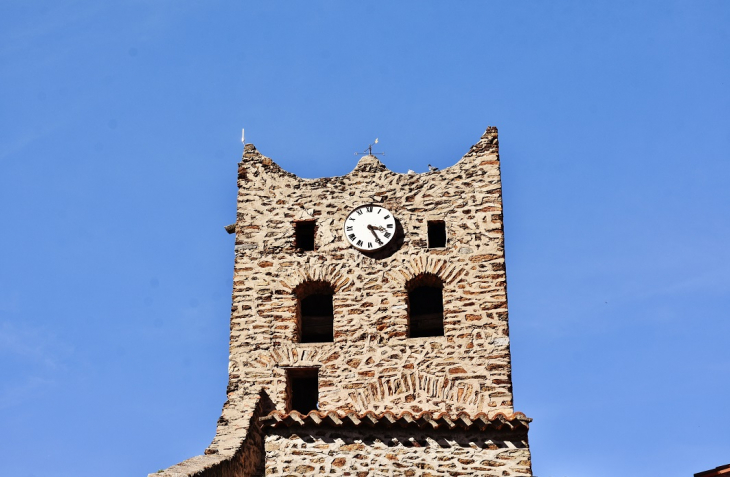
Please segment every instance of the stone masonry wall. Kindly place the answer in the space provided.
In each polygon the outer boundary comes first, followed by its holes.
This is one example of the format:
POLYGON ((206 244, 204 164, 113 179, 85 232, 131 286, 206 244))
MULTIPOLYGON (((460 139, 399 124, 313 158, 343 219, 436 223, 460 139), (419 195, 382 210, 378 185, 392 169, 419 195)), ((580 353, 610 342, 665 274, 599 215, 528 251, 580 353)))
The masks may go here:
POLYGON ((269 433, 266 438, 266 476, 349 475, 356 477, 382 477, 405 476, 433 477, 476 476, 492 477, 524 476, 531 475, 530 456, 526 440, 516 439, 506 442, 493 435, 475 432, 430 432, 427 436, 415 437, 413 432, 405 429, 383 429, 363 430, 361 434, 343 430, 311 429, 306 432, 292 432, 285 430, 269 433))
POLYGON ((291 175, 248 144, 239 168, 239 191, 230 351, 230 383, 232 388, 262 386, 278 410, 286 410, 286 367, 303 366, 319 367, 321 410, 390 411, 513 412, 512 404, 500 178, 496 128, 490 128, 476 145, 456 165, 440 171, 421 174, 395 174, 370 155, 362 158, 353 172, 344 176, 310 180, 291 175), (355 206, 369 203, 379 204, 389 209, 398 220, 403 233, 401 246, 381 256, 368 256, 348 246, 342 232, 345 217, 355 206), (297 301, 294 290, 304 282, 324 280, 334 287, 335 335, 333 343, 297 343, 297 301), (407 281, 425 272, 437 275, 443 282, 445 337, 407 338, 407 281), (316 219, 316 250, 303 252, 294 248, 294 222, 316 219), (427 220, 444 220, 449 241, 444 249, 427 249, 427 220))
MULTIPOLYGON (((239 475, 249 475, 264 462, 254 462, 262 451, 259 435, 247 436, 258 395, 266 397, 264 413, 272 410, 287 411, 287 367, 315 367, 319 369, 319 406, 322 411, 414 413, 428 412, 513 414, 500 177, 497 130, 490 127, 461 160, 447 169, 420 174, 401 174, 390 171, 376 157, 364 156, 351 173, 338 177, 305 180, 285 171, 249 144, 239 165, 234 281, 231 322, 228 397, 213 441, 202 457, 190 459, 186 468, 173 467, 162 473, 168 476, 195 475, 226 476, 233 467, 249 469, 239 475), (345 219, 356 206, 373 203, 387 208, 397 220, 401 235, 384 251, 368 256, 349 246, 342 232, 345 219), (407 283, 426 274, 436 275, 443 284, 444 337, 408 338, 407 283), (298 343, 297 291, 311 282, 327 282, 334 291, 334 341, 326 343, 298 343), (300 251, 295 246, 295 222, 316 220, 315 251, 300 251), (427 221, 445 222, 448 240, 445 248, 427 248, 427 221)), ((332 474, 361 475, 530 475, 528 440, 509 441, 502 438, 487 442, 481 437, 456 430, 438 437, 433 431, 393 430, 393 435, 363 440, 355 434, 317 429, 310 435, 297 435, 279 429, 265 433, 267 475, 307 475, 325 471, 332 474)))
POLYGON ((264 459, 264 435, 260 420, 264 408, 270 407, 263 396, 258 392, 230 395, 218 424, 218 430, 213 443, 204 453, 206 454, 193 457, 149 476, 154 477, 256 477, 263 475, 264 459), (230 421, 225 416, 233 416, 230 421))

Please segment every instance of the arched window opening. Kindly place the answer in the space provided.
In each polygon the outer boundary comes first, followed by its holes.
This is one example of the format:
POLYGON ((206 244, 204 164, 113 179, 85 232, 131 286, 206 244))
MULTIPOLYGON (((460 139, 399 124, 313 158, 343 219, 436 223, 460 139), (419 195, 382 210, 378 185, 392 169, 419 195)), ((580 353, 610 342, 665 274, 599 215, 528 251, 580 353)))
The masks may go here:
POLYGON ((408 312, 409 316, 408 337, 423 337, 444 336, 443 295, 443 286, 441 280, 434 275, 424 274, 412 280, 408 285, 408 312))
POLYGON ((324 342, 333 342, 334 334, 333 326, 334 322, 333 301, 334 292, 331 286, 325 282, 308 282, 299 287, 297 292, 298 302, 298 331, 299 341, 303 343, 324 342))

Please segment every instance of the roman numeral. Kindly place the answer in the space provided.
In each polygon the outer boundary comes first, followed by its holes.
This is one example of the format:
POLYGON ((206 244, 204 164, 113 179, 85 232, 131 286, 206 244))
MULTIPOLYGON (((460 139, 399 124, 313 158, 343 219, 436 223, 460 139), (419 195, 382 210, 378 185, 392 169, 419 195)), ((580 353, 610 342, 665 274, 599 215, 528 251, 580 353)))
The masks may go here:
POLYGON ((381 214, 379 213, 384 209, 379 208, 377 212, 377 214, 381 214))
POLYGON ((393 224, 387 224, 386 227, 389 228, 393 228, 393 224))
POLYGON ((351 218, 353 217, 349 218, 349 220, 354 221, 355 221, 355 218, 351 218))
POLYGON ((390 218, 390 215, 386 215, 385 217, 384 215, 384 219, 386 219, 390 218))
POLYGON ((367 243, 367 248, 372 248, 372 243, 370 242, 367 243))
POLYGON ((358 215, 362 215, 363 213, 362 209, 357 209, 356 211, 358 215))
POLYGON ((367 206, 366 208, 367 212, 371 213, 373 211, 373 207, 371 206, 367 206))
POLYGON ((363 242, 362 240, 358 240, 356 244, 358 246, 362 246, 363 242))
POLYGON ((348 236, 351 240, 355 240, 356 239, 356 235, 353 233, 351 234, 348 235, 348 236))
POLYGON ((347 230, 348 232, 353 230, 353 226, 347 226, 346 228, 346 232, 347 230))
POLYGON ((387 239, 388 238, 392 235, 390 232, 385 232, 384 235, 387 239))

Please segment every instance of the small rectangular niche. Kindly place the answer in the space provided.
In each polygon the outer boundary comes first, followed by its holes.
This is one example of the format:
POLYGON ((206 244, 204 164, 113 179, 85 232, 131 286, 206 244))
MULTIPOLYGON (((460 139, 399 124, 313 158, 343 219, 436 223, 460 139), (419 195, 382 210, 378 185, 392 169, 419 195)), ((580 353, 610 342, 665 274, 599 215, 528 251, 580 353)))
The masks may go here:
POLYGON ((442 248, 446 247, 446 233, 445 222, 441 220, 436 221, 427 221, 428 233, 428 248, 442 248))
POLYGON ((315 249, 315 242, 316 220, 309 220, 307 221, 294 222, 295 230, 295 248, 302 251, 311 251, 315 249))
POLYGON ((302 414, 306 414, 313 410, 317 410, 319 398, 318 385, 318 368, 309 368, 300 367, 296 368, 286 368, 287 384, 287 412, 295 410, 302 414))

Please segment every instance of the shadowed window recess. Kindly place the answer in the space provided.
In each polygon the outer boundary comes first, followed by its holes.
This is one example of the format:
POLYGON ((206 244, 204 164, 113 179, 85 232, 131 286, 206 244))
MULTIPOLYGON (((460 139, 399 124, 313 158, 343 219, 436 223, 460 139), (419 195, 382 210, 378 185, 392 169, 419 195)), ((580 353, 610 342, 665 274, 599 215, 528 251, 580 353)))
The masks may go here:
POLYGON ((288 412, 295 410, 303 414, 306 414, 313 410, 317 410, 319 397, 318 392, 318 368, 290 368, 286 370, 287 382, 287 388, 288 412))
POLYGON ((302 251, 310 251, 315 250, 316 221, 313 220, 294 222, 295 230, 295 248, 302 251))
POLYGON ((444 336, 443 282, 433 274, 423 274, 409 281, 407 286, 408 294, 408 337, 444 336))
POLYGON ((334 342, 334 320, 333 299, 334 291, 328 283, 320 281, 302 283, 296 292, 298 300, 298 338, 300 343, 329 342, 334 342))
POLYGON ((443 221, 427 221, 428 237, 428 248, 442 248, 446 247, 446 239, 447 241, 445 222, 443 221))

